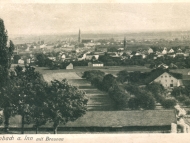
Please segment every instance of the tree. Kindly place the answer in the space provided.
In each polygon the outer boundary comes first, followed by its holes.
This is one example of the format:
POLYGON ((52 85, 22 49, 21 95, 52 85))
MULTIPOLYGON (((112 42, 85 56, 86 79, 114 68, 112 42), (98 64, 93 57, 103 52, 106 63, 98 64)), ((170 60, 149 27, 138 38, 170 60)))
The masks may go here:
POLYGON ((151 92, 160 94, 164 94, 165 90, 163 86, 161 84, 154 82, 152 83, 147 85, 146 88, 147 90, 151 92))
POLYGON ((146 89, 149 93, 150 91, 154 97, 158 102, 163 103, 161 102, 165 99, 163 95, 165 94, 165 90, 163 86, 160 84, 155 82, 150 84, 149 83, 146 87, 146 89))
POLYGON ((85 71, 82 77, 82 78, 86 78, 87 80, 91 81, 95 78, 97 78, 102 79, 100 78, 104 79, 103 78, 105 74, 105 73, 99 70, 92 70, 88 71, 85 71))
POLYGON ((0 72, 1 76, 0 85, 0 99, 1 101, 0 108, 2 108, 4 113, 5 122, 4 123, 6 132, 7 130, 8 132, 9 121, 10 115, 11 117, 10 107, 12 104, 12 99, 8 96, 12 96, 13 95, 8 93, 13 90, 14 87, 13 84, 10 80, 9 75, 9 70, 11 66, 11 60, 13 53, 14 49, 14 45, 12 41, 9 42, 9 47, 7 44, 8 39, 7 32, 5 29, 4 22, 1 18, 0 20, 0 72), (9 85, 8 87, 9 83, 11 83, 10 86, 9 85))
POLYGON ((177 97, 185 94, 186 93, 186 89, 182 87, 176 87, 172 90, 171 94, 172 96, 177 97))
POLYGON ((46 65, 46 59, 47 59, 46 55, 42 54, 44 53, 40 53, 36 55, 37 62, 36 62, 38 66, 43 67, 47 66, 46 65))
POLYGON ((188 106, 190 105, 190 99, 188 99, 184 101, 184 103, 187 107, 188 106))
POLYGON ((47 97, 47 101, 48 109, 46 113, 48 116, 49 121, 54 123, 53 124, 54 134, 57 134, 57 129, 60 124, 60 123, 65 124, 69 121, 73 121, 85 114, 87 109, 86 104, 87 104, 87 100, 85 97, 85 92, 78 90, 78 88, 74 86, 70 85, 66 79, 65 79, 61 81, 56 80, 52 81, 51 80, 51 85, 48 87, 47 92, 48 96, 47 97))
POLYGON ((15 80, 7 79, 7 80, 4 84, 4 85, 0 87, 0 106, 3 110, 4 120, 5 118, 4 123, 5 131, 9 131, 9 120, 11 116, 15 114, 14 110, 16 107, 16 102, 17 100, 15 96, 16 86, 16 82, 15 80))
POLYGON ((110 97, 115 101, 116 105, 117 108, 119 109, 126 108, 127 106, 128 101, 130 97, 131 96, 127 93, 125 93, 125 91, 122 87, 117 84, 114 84, 109 90, 108 92, 110 97))
POLYGON ((176 105, 176 100, 172 99, 167 99, 163 101, 162 106, 167 109, 172 108, 176 105))
POLYGON ((129 99, 128 103, 128 107, 132 109, 132 110, 136 110, 139 109, 139 103, 140 105, 138 98, 134 97, 133 97, 129 99))
POLYGON ((32 120, 34 122, 34 126, 33 126, 36 130, 36 134, 38 134, 38 130, 40 126, 45 125, 48 120, 46 114, 45 115, 46 111, 46 104, 41 104, 40 106, 37 106, 33 105, 30 109, 29 119, 30 118, 29 120, 32 120))
POLYGON ((138 93, 141 93, 135 96, 138 98, 139 102, 139 106, 144 109, 149 110, 155 109, 155 100, 152 94, 151 93, 144 90, 140 90, 140 92, 138 93))
POLYGON ((21 57, 20 55, 14 55, 13 60, 14 58, 14 64, 18 64, 18 60, 22 58, 21 57))
POLYGON ((152 93, 138 87, 134 85, 128 85, 125 87, 127 91, 135 96, 135 97, 130 98, 128 104, 129 104, 129 108, 133 109, 137 109, 142 108, 148 110, 150 110, 151 108, 151 110, 155 108, 155 98, 154 98, 152 93))
MULTIPOLYGON (((46 100, 46 88, 47 84, 44 80, 42 75, 40 73, 36 72, 35 73, 35 68, 29 66, 25 66, 25 70, 21 69, 23 68, 18 66, 15 69, 16 75, 13 77, 12 77, 17 83, 16 89, 14 93, 15 99, 16 97, 16 102, 13 102, 16 104, 16 108, 13 110, 19 115, 21 115, 22 119, 22 130, 21 132, 23 135, 24 131, 24 124, 29 123, 30 123, 29 117, 31 116, 35 119, 34 120, 36 124, 39 117, 40 119, 41 110, 37 110, 40 112, 38 113, 36 113, 37 109, 43 108, 46 100), (26 118, 29 121, 27 122, 26 123, 26 118)), ((37 128, 42 124, 37 124, 36 127, 37 128)))
POLYGON ((122 83, 128 81, 130 76, 129 72, 127 70, 124 70, 120 71, 117 75, 117 80, 121 82, 122 83))
POLYGON ((103 76, 102 78, 98 76, 99 77, 97 77, 93 79, 92 78, 91 84, 99 89, 102 89, 102 84, 103 76))
POLYGON ((109 74, 105 75, 103 79, 102 84, 103 87, 101 88, 105 91, 108 91, 110 88, 116 84, 116 79, 112 74, 109 74))

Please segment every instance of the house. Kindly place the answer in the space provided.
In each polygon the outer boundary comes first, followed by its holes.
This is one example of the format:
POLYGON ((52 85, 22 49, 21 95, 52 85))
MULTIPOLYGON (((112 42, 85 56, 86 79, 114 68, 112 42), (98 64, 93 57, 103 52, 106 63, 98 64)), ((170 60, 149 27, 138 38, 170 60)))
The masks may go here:
POLYGON ((174 87, 178 87, 183 85, 182 82, 181 77, 178 77, 177 74, 166 72, 164 72, 158 76, 151 81, 150 83, 156 82, 161 84, 163 87, 168 88, 174 87))
POLYGON ((82 43, 94 43, 94 40, 92 39, 82 39, 82 43))
POLYGON ((120 51, 124 51, 124 48, 119 48, 116 50, 120 51))
POLYGON ((29 59, 26 59, 26 63, 29 64, 30 64, 31 60, 32 59, 27 58, 29 59))
POLYGON ((143 59, 145 59, 147 56, 145 54, 141 54, 143 59))
POLYGON ((124 52, 128 55, 131 55, 132 53, 132 51, 131 50, 127 50, 124 52))
POLYGON ((51 61, 56 61, 56 57, 48 57, 48 59, 53 60, 51 61))
POLYGON ((168 57, 175 58, 176 54, 174 53, 171 53, 167 54, 168 57))
POLYGON ((117 52, 107 52, 108 55, 112 57, 119 57, 119 56, 117 52))
POLYGON ((73 69, 73 64, 71 62, 67 67, 66 65, 66 69, 73 69))
POLYGON ((88 67, 103 67, 105 65, 101 62, 97 61, 93 62, 89 62, 88 64, 88 67))
POLYGON ((150 54, 154 52, 152 48, 149 48, 147 52, 149 53, 147 54, 150 54))
POLYGON ((106 53, 102 52, 94 52, 95 55, 100 55, 98 56, 103 55, 106 53))
POLYGON ((165 46, 162 52, 163 55, 167 54, 167 48, 165 46))
POLYGON ((19 59, 18 62, 18 64, 24 64, 24 60, 23 59, 19 59))
POLYGON ((88 60, 92 60, 93 56, 97 61, 99 57, 99 55, 89 54, 87 54, 85 59, 88 60))
POLYGON ((172 63, 169 65, 170 70, 171 69, 177 69, 178 67, 178 66, 172 63))
POLYGON ((40 47, 41 49, 46 47, 46 45, 44 44, 42 45, 40 45, 40 47))
POLYGON ((62 54, 60 55, 61 59, 65 59, 66 57, 66 55, 64 54, 62 54))
POLYGON ((179 48, 177 51, 177 53, 182 53, 182 50, 179 48))
POLYGON ((170 52, 170 54, 175 52, 172 48, 168 51, 169 54, 170 52))
POLYGON ((158 65, 158 68, 166 69, 170 66, 166 66, 168 65, 161 63, 163 64, 158 65))

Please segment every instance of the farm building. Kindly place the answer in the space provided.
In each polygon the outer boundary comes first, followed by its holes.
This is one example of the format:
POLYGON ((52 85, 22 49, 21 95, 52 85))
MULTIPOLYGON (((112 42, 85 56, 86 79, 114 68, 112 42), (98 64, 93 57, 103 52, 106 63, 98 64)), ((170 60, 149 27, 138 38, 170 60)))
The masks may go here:
POLYGON ((73 69, 73 64, 71 62, 67 67, 66 65, 66 69, 73 69))
POLYGON ((174 87, 178 87, 183 85, 182 82, 182 80, 180 78, 175 76, 170 73, 166 72, 163 73, 153 79, 150 83, 156 82, 161 84, 164 86, 162 87, 169 88, 174 87))
POLYGON ((95 61, 97 62, 89 62, 88 65, 90 67, 103 67, 105 65, 101 62, 95 61))

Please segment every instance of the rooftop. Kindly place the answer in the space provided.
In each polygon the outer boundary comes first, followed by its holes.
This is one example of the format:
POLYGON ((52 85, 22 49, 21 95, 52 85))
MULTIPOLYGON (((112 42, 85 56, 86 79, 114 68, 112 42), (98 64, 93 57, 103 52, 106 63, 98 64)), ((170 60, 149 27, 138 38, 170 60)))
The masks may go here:
POLYGON ((175 113, 174 110, 145 110, 141 111, 89 111, 82 117, 73 122, 69 122, 64 126, 69 127, 119 127, 124 126, 122 127, 129 126, 162 126, 171 125, 171 123, 175 123, 176 121, 175 113))

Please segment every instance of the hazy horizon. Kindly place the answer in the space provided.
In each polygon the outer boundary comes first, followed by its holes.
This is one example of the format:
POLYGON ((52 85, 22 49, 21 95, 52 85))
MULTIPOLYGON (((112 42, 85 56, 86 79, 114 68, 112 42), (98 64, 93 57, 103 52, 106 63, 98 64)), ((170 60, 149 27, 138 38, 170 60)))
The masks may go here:
POLYGON ((136 3, 110 3, 78 4, 74 3, 60 4, 38 4, 40 3, 23 4, 19 3, 19 4, 14 3, 12 4, 4 4, 0 5, 0 18, 4 19, 5 26, 8 31, 8 35, 49 35, 72 34, 77 34, 80 27, 83 34, 95 34, 114 33, 112 34, 123 33, 153 32, 176 31, 190 31, 190 8, 190 3, 142 3, 144 4, 136 3))

